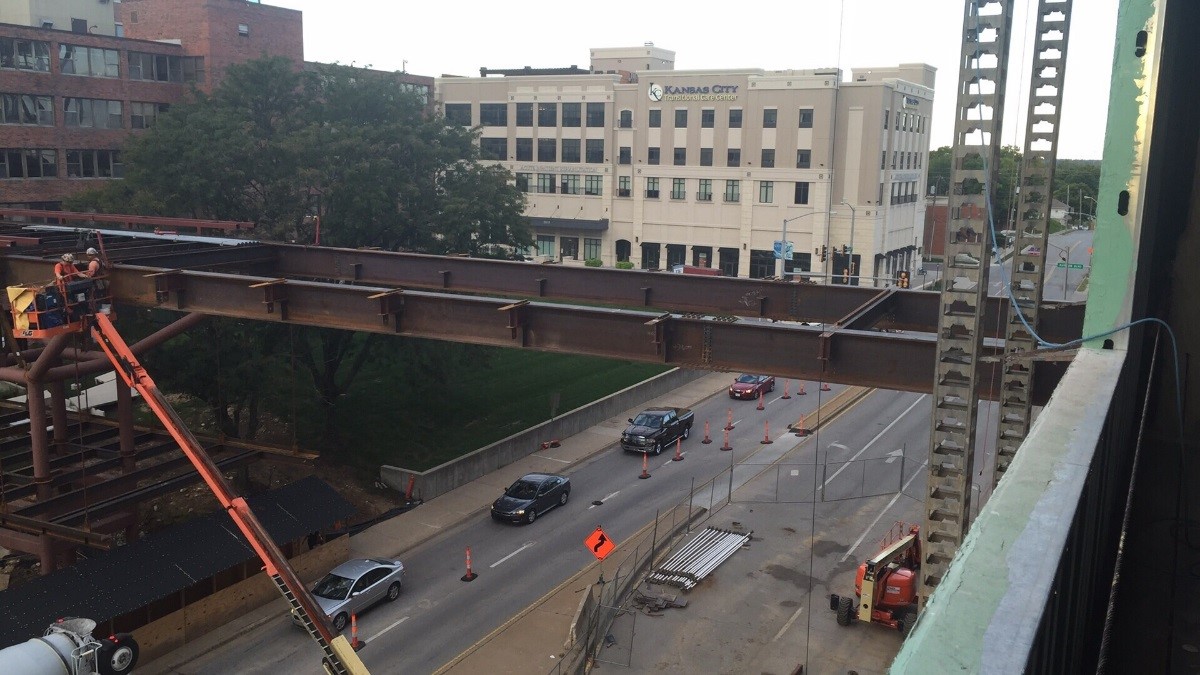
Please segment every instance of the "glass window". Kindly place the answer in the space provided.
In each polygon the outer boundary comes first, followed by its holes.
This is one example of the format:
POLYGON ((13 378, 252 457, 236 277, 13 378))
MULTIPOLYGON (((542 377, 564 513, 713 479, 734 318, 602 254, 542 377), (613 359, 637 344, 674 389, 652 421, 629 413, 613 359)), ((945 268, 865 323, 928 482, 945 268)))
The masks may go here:
POLYGON ((55 126, 52 96, 42 96, 14 94, 0 94, 0 124, 47 126, 55 126))
POLYGON ((605 104, 600 102, 587 103, 586 108, 586 125, 589 127, 603 127, 605 124, 605 104))
POLYGON ((729 109, 729 128, 742 128, 742 109, 729 109))
POLYGON ((561 194, 567 194, 576 195, 580 194, 580 176, 577 174, 563 174, 561 177, 561 194))
POLYGON ((584 195, 599 196, 602 190, 603 177, 598 175, 590 175, 585 176, 584 189, 584 195))
POLYGON ((712 166, 713 158, 713 148, 701 148, 700 153, 700 166, 712 166))
POLYGON ((710 108, 701 110, 701 128, 713 128, 715 119, 715 110, 710 108))
POLYGON ((467 103, 447 103, 444 107, 446 124, 453 126, 471 126, 471 104, 467 103))
POLYGON ((796 168, 805 168, 803 169, 811 168, 811 150, 805 149, 797 150, 796 168))
POLYGON ((680 166, 686 165, 686 148, 674 148, 673 157, 673 165, 680 166))
POLYGON ((661 127, 661 110, 657 109, 649 109, 648 126, 652 128, 656 128, 661 127))
POLYGON ((158 116, 165 113, 169 110, 169 104, 163 103, 139 102, 131 102, 131 128, 136 129, 143 129, 152 127, 156 122, 158 116))
POLYGON ((888 127, 890 116, 890 110, 884 108, 883 115, 883 129, 887 129, 888 127))
POLYGON ((740 149, 732 148, 727 150, 727 167, 736 167, 740 166, 740 149))
POLYGON ((37 178, 50 178, 57 177, 57 152, 52 149, 28 149, 4 148, 0 151, 0 179, 37 178))
POLYGON ((537 173, 537 192, 552 194, 555 192, 555 175, 550 173, 537 173))
POLYGON ((506 127, 508 123, 507 118, 507 104, 503 103, 480 103, 480 123, 482 126, 497 127, 506 127))
POLYGON ((725 183, 724 202, 735 203, 740 201, 740 180, 726 180, 725 183))
POLYGON ((633 110, 621 110, 619 117, 619 128, 632 128, 632 122, 633 110))
POLYGON ((516 138, 516 161, 533 161, 533 138, 516 138))
POLYGON ((672 181, 671 199, 676 200, 682 200, 686 198, 686 179, 682 178, 674 178, 672 181))
POLYGON ((520 192, 527 193, 531 192, 532 173, 527 173, 519 172, 515 174, 517 188, 520 192))
POLYGON ((631 147, 627 146, 619 147, 619 164, 626 165, 631 164, 631 147))
POLYGON ((564 236, 560 240, 561 259, 577 259, 579 242, 578 237, 568 237, 564 236))
POLYGON ((795 182, 794 204, 809 204, 809 194, 810 182, 795 182))
POLYGON ((508 138, 480 138, 481 158, 487 160, 507 160, 507 146, 508 138))
POLYGON ((579 163, 581 160, 581 143, 580 139, 567 139, 562 139, 561 162, 566 163, 579 163))
POLYGON ((120 178, 123 174, 123 169, 119 159, 119 152, 114 150, 87 150, 66 150, 68 177, 79 178, 120 178))
POLYGON ((660 195, 659 182, 659 178, 655 177, 648 177, 646 180, 646 185, 645 198, 658 199, 660 195))
POLYGON ((700 201, 712 201, 712 179, 699 179, 699 187, 697 195, 697 199, 700 201))
POLYGON ((773 168, 775 165, 775 149, 763 149, 761 155, 761 168, 773 168))
POLYGON ((660 148, 651 147, 646 150, 648 151, 647 158, 647 163, 651 165, 658 165, 660 162, 660 148))
POLYGON ((675 128, 687 128, 687 123, 688 113, 687 109, 675 109, 675 128))
POLYGON ((533 103, 516 103, 516 127, 533 127, 533 103))
POLYGON ((604 139, 588 139, 586 142, 586 152, 585 161, 588 163, 604 163, 604 139))
POLYGON ((557 126, 557 121, 558 107, 557 103, 538 103, 538 127, 553 127, 557 126))
POLYGON ((538 234, 536 238, 537 252, 539 256, 545 256, 553 258, 555 246, 555 239, 554 235, 548 235, 538 234))
POLYGON ((116 129, 123 128, 122 105, 120 101, 113 101, 64 97, 64 125, 68 127, 75 127, 105 129, 116 129))
POLYGON ((584 259, 587 260, 600 259, 601 255, 601 250, 602 240, 594 238, 584 238, 584 259))
POLYGON ((581 127, 581 103, 562 103, 562 127, 581 127))
POLYGON ((760 191, 759 198, 760 203, 773 203, 773 181, 760 181, 759 184, 760 191))
POLYGON ((60 72, 64 74, 74 74, 95 77, 119 78, 119 52, 116 50, 65 44, 60 44, 60 72))
POLYGON ((4 37, 0 37, 0 68, 28 70, 46 72, 50 71, 50 42, 4 37))
POLYGON ((620 176, 618 179, 617 197, 631 197, 631 176, 620 176))
POLYGON ((777 109, 772 108, 768 108, 763 110, 763 128, 776 128, 777 124, 777 109))
POLYGON ((812 128, 813 124, 813 109, 801 109, 799 112, 799 128, 812 128))
POLYGON ((750 262, 749 277, 753 279, 764 279, 774 276, 775 264, 774 252, 769 250, 750 250, 750 262))
POLYGON ((127 57, 128 77, 133 80, 185 83, 200 83, 204 81, 204 70, 203 57, 191 57, 129 52, 127 57))
POLYGON ((542 162, 553 162, 557 161, 557 141, 553 138, 547 139, 538 139, 538 152, 537 161, 542 162))

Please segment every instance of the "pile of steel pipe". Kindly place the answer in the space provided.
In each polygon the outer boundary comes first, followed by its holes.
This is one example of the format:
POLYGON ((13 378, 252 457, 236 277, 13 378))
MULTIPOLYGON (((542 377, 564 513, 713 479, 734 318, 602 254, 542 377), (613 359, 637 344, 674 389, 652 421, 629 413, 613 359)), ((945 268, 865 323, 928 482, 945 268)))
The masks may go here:
POLYGON ((752 531, 747 533, 737 532, 714 527, 708 527, 650 574, 647 579, 648 583, 671 585, 688 590, 704 579, 707 575, 746 543, 752 537, 752 531))

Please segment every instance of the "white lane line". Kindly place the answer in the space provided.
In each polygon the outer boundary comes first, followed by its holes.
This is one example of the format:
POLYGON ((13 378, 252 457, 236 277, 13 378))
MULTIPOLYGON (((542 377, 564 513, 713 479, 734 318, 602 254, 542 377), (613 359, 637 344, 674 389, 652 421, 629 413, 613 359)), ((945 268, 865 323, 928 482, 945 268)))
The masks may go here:
POLYGON ((904 449, 897 449, 888 453, 888 457, 885 461, 885 464, 891 464, 897 460, 902 458, 904 454, 904 449))
POLYGON ((490 568, 494 568, 512 558, 524 550, 534 545, 534 542, 527 542, 521 547, 504 557, 489 566, 490 568))
MULTIPOLYGON (((621 491, 616 491, 601 499, 600 502, 605 503, 610 499, 611 499, 618 495, 621 491)), ((590 509, 595 508, 596 504, 593 504, 588 507, 590 509)))
POLYGON ((535 454, 532 456, 539 458, 557 462, 565 464, 569 464, 573 463, 572 461, 555 458, 537 454, 535 454))
POLYGON ((925 399, 928 395, 922 394, 919 398, 870 441, 864 447, 851 457, 831 476, 824 482, 823 486, 828 486, 840 473, 848 468, 852 462, 860 456, 902 419, 914 408, 925 399))
POLYGON ((405 616, 388 626, 369 638, 366 639, 366 642, 372 642, 384 634, 410 618, 411 617, 405 616))
POLYGON ((778 641, 783 635, 792 625, 804 610, 804 606, 800 606, 796 611, 775 636, 772 640, 772 642, 778 641))
POLYGON ((925 461, 920 466, 903 486, 901 491, 895 495, 857 539, 839 561, 839 563, 846 561, 854 551, 862 542, 870 531, 874 528, 887 511, 893 506, 915 478, 919 475, 923 474, 923 470, 929 462, 925 461))
POLYGON ((840 450, 847 451, 850 449, 847 446, 839 442, 833 442, 829 444, 829 447, 836 448, 840 450))

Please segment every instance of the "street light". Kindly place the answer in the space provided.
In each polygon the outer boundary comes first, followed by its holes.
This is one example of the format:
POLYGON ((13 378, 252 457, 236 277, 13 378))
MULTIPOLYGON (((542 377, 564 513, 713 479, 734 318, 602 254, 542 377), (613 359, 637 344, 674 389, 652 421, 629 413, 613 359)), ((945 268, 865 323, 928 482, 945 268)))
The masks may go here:
POLYGON ((785 263, 784 256, 788 242, 787 237, 787 225, 789 222, 820 213, 826 213, 832 215, 836 215, 835 211, 822 212, 820 211, 813 211, 795 217, 783 219, 782 223, 781 242, 781 248, 780 255, 777 260, 776 276, 781 279, 785 279, 785 263))
POLYGON ((853 276, 855 271, 854 266, 854 243, 856 208, 844 199, 840 203, 851 209, 852 215, 851 228, 850 233, 848 269, 851 276, 853 276))
MULTIPOLYGON (((1092 201, 1094 205, 1093 219, 1095 219, 1098 208, 1098 202, 1093 198, 1084 194, 1083 198, 1092 201)), ((1081 211, 1082 209, 1082 201, 1081 203, 1081 211)))

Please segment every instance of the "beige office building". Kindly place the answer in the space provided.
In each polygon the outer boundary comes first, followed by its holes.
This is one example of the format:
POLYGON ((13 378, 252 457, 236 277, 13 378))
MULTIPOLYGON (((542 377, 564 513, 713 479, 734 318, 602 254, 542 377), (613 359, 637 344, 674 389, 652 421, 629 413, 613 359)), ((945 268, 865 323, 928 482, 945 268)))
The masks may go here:
POLYGON ((918 267, 925 203, 920 197, 925 180, 935 69, 922 63, 852 71, 846 82, 839 70, 674 70, 674 52, 650 46, 591 50, 591 69, 490 71, 503 76, 437 78, 436 101, 450 123, 480 127, 482 155, 510 169, 525 192, 539 258, 573 264, 597 258, 607 267, 626 260, 638 268, 671 270, 679 265, 718 267, 727 275, 760 278, 777 276, 776 241, 790 241, 794 256, 783 264, 785 273, 813 279, 884 286, 918 267))

